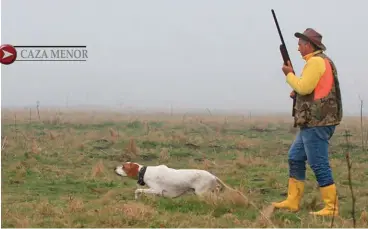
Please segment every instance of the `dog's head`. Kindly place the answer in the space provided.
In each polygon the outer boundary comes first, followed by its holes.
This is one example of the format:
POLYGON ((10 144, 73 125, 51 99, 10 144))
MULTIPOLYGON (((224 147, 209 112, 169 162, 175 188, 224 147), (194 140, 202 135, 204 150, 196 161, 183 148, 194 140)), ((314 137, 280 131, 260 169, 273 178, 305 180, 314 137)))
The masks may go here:
POLYGON ((138 176, 139 171, 142 166, 140 164, 132 162, 126 162, 121 165, 117 166, 114 171, 115 171, 115 173, 121 176, 125 176, 135 178, 138 176))

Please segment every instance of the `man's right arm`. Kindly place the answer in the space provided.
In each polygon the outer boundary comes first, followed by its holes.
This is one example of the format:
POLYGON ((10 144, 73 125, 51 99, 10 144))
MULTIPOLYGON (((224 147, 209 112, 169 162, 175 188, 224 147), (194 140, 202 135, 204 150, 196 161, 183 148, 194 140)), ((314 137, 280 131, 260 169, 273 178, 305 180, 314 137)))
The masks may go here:
POLYGON ((312 58, 308 60, 303 70, 301 77, 299 78, 293 73, 291 72, 287 74, 286 80, 289 85, 299 94, 302 95, 306 95, 312 93, 325 71, 325 64, 323 58, 319 57, 312 57, 312 58))

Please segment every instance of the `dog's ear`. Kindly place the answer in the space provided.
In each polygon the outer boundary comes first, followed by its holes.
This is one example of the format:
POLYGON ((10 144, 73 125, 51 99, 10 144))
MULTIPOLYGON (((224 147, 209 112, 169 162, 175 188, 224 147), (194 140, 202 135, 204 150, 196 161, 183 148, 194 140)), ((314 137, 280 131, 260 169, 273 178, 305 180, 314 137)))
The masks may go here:
POLYGON ((130 162, 126 162, 122 164, 122 168, 128 175, 129 171, 133 168, 130 167, 132 167, 130 162))
POLYGON ((132 163, 130 162, 125 164, 125 167, 123 167, 126 173, 129 177, 137 177, 139 172, 139 167, 136 163, 132 163))
POLYGON ((125 162, 123 163, 122 164, 122 168, 125 169, 130 169, 132 163, 130 162, 125 162))

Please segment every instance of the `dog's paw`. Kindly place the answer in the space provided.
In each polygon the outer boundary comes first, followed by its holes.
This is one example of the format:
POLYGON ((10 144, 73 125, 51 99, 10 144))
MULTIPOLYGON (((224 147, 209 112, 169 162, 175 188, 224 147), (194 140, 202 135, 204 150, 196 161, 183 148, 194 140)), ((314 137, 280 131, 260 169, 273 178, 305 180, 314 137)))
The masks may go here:
POLYGON ((138 200, 140 192, 138 191, 140 190, 136 190, 135 193, 135 200, 138 200))

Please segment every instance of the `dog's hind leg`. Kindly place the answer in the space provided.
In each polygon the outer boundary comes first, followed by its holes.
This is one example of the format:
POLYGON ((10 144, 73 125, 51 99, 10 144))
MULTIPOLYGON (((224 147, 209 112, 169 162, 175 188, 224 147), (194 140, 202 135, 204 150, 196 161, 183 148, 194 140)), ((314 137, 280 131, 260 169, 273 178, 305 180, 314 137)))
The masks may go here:
POLYGON ((195 188, 195 194, 199 196, 201 196, 212 193, 217 190, 217 184, 216 180, 211 180, 205 183, 206 184, 201 184, 196 187, 195 188))

